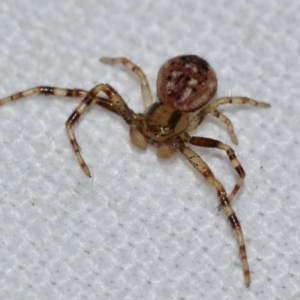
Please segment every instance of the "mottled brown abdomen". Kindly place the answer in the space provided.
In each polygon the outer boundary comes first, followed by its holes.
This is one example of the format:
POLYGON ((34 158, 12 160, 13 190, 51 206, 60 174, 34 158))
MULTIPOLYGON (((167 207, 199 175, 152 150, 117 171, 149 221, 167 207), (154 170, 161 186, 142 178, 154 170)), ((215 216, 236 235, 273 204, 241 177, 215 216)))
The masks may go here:
POLYGON ((194 111, 200 108, 208 102, 212 98, 216 91, 217 87, 217 79, 214 71, 208 63, 208 62, 196 55, 181 55, 183 56, 178 56, 167 61, 159 70, 157 81, 157 92, 159 100, 163 103, 170 105, 180 111, 194 111))

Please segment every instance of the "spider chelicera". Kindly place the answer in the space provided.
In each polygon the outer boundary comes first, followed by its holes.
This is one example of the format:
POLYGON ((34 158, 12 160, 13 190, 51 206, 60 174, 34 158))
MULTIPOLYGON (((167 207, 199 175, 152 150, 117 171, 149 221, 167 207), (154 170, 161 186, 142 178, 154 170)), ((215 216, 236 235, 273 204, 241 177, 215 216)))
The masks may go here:
POLYGON ((169 158, 178 150, 205 178, 209 184, 215 188, 220 201, 220 208, 224 210, 236 234, 242 263, 245 282, 248 287, 250 283, 250 275, 242 229, 232 207, 231 202, 243 183, 246 175, 232 148, 217 140, 204 137, 190 136, 188 132, 192 131, 200 125, 206 115, 210 114, 216 117, 227 126, 232 141, 237 145, 237 139, 231 121, 217 109, 222 104, 248 104, 261 107, 269 107, 269 104, 244 97, 223 97, 208 103, 216 92, 217 86, 216 74, 206 60, 195 55, 182 55, 168 60, 160 69, 157 80, 157 91, 159 102, 154 102, 151 93, 147 79, 143 71, 136 65, 125 58, 101 58, 102 63, 120 63, 135 73, 140 80, 145 109, 145 113, 134 113, 114 88, 107 84, 100 84, 88 91, 81 89, 69 89, 45 86, 38 86, 12 95, 0 100, 0 105, 34 94, 52 95, 66 97, 78 97, 83 99, 68 119, 66 123, 66 128, 70 141, 79 163, 86 175, 90 176, 90 172, 81 154, 80 149, 73 130, 73 126, 90 105, 97 104, 121 116, 129 126, 131 140, 135 146, 145 150, 147 143, 158 146, 158 157, 169 158), (238 175, 238 179, 229 197, 222 184, 214 175, 204 160, 185 144, 190 144, 202 147, 215 148, 225 151, 238 175), (108 98, 99 96, 100 92, 104 93, 108 98))

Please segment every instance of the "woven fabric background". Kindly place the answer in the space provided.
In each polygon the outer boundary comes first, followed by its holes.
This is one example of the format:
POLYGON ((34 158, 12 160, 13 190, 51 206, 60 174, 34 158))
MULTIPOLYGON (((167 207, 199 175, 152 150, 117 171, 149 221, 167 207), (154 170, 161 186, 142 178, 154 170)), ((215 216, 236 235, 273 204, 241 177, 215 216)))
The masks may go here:
MULTIPOLYGON (((65 132, 64 123, 81 100, 38 95, 0 106, 0 299, 6 299, 300 299, 300 154, 299 150, 300 106, 300 2, 275 0, 233 1, 224 0, 210 1, 181 0, 177 1, 114 1, 80 0, 61 1, 9 0, 0 3, 0 98, 37 85, 90 89, 101 81, 112 84, 136 112, 143 112, 143 106, 138 78, 122 66, 103 65, 98 61, 101 56, 126 56, 141 66, 147 75, 154 95, 157 71, 165 60, 178 54, 196 54, 208 60, 217 73, 219 84, 217 96, 244 95, 271 103, 272 108, 264 109, 243 105, 224 105, 220 110, 232 120, 239 139, 239 146, 233 145, 224 124, 209 116, 194 134, 219 139, 233 147, 247 174, 244 185, 232 204, 244 230, 252 279, 251 287, 245 288, 236 238, 223 211, 218 211, 218 195, 179 153, 167 161, 158 159, 153 146, 142 152, 131 145, 126 124, 121 118, 100 107, 91 108, 81 119, 76 129, 76 135, 93 176, 88 179, 80 169, 65 132)), ((221 151, 198 148, 197 152, 211 167, 229 192, 237 177, 226 155, 221 151)))

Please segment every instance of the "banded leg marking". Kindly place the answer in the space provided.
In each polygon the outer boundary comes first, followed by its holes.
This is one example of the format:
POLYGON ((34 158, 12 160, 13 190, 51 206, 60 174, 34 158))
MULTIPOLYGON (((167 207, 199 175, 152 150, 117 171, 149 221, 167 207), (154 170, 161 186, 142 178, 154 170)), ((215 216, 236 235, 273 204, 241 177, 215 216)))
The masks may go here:
POLYGON ((248 287, 250 284, 250 272, 248 263, 247 258, 246 249, 242 229, 239 222, 237 217, 234 212, 229 200, 228 200, 226 192, 222 184, 217 180, 212 172, 206 163, 191 149, 187 147, 182 143, 179 147, 180 151, 185 157, 193 166, 197 170, 202 174, 209 184, 213 186, 216 190, 221 203, 221 207, 225 212, 229 220, 232 227, 236 234, 239 247, 239 251, 242 263, 245 283, 248 287))
POLYGON ((131 111, 123 100, 117 92, 110 86, 106 84, 99 84, 92 89, 86 96, 83 100, 77 107, 68 119, 66 123, 66 129, 73 149, 77 157, 79 163, 85 174, 90 177, 91 175, 88 167, 83 158, 81 154, 79 145, 76 139, 74 132, 73 127, 80 117, 86 110, 91 104, 98 104, 101 98, 97 97, 98 93, 103 92, 107 95, 111 104, 113 108, 113 111, 121 115, 128 124, 132 124, 133 116, 131 111))
POLYGON ((231 193, 228 198, 228 201, 231 202, 238 191, 242 185, 244 181, 246 174, 241 164, 237 158, 235 154, 233 149, 227 145, 217 140, 211 139, 212 138, 198 137, 190 137, 186 134, 185 141, 187 142, 194 145, 204 147, 213 148, 217 148, 225 151, 232 165, 236 171, 239 177, 231 193))
MULTIPOLYGON (((19 92, 9 96, 2 99, 0 99, 0 105, 4 105, 6 103, 21 99, 22 98, 35 94, 52 95, 62 97, 84 98, 88 93, 88 91, 81 89, 70 89, 57 87, 45 86, 36 86, 38 87, 31 88, 27 90, 19 92)), ((106 108, 114 112, 116 112, 110 100, 102 97, 96 97, 96 104, 97 104, 106 108)))
POLYGON ((195 115, 190 118, 190 123, 187 131, 191 131, 197 128, 203 120, 207 114, 211 114, 218 118, 222 122, 226 124, 231 138, 236 145, 238 141, 234 131, 233 126, 230 120, 223 114, 216 109, 218 106, 226 104, 248 104, 254 106, 265 108, 270 106, 270 104, 264 102, 260 102, 246 97, 224 97, 215 100, 207 104, 199 113, 195 115))
POLYGON ((238 139, 234 131, 234 129, 231 120, 223 114, 217 110, 213 110, 209 112, 213 115, 226 125, 228 129, 228 131, 232 141, 234 144, 238 144, 238 139))
MULTIPOLYGON (((109 99, 101 97, 97 95, 101 90, 95 93, 94 88, 91 92, 81 89, 70 89, 57 87, 45 86, 37 86, 32 88, 19 92, 4 98, 0 99, 0 105, 13 101, 35 94, 52 95, 62 97, 84 98, 82 102, 80 103, 72 114, 68 119, 66 123, 66 127, 69 138, 73 149, 82 168, 86 175, 90 176, 90 172, 80 153, 80 148, 76 139, 72 128, 86 108, 93 103, 102 106, 115 113, 120 113, 120 107, 117 107, 118 104, 116 100, 113 102, 109 99)), ((103 90, 107 95, 112 97, 111 94, 116 94, 118 99, 122 98, 111 88, 107 88, 107 85, 99 85, 95 87, 104 86, 103 90)), ((122 115, 125 119, 124 115, 128 116, 130 111, 130 117, 126 117, 130 123, 132 116, 131 112, 123 100, 119 101, 122 108, 122 102, 127 108, 126 114, 124 111, 122 115)), ((123 107, 123 111, 125 110, 123 107)))
POLYGON ((213 109, 216 109, 218 106, 226 104, 248 104, 254 106, 266 108, 266 107, 270 107, 270 104, 265 102, 260 102, 250 98, 246 97, 221 97, 223 98, 219 98, 209 103, 208 106, 213 109))
POLYGON ((52 95, 56 96, 65 97, 77 97, 82 98, 86 96, 87 92, 87 91, 80 89, 69 89, 56 87, 44 86, 36 86, 38 87, 30 88, 30 89, 19 92, 12 95, 4 98, 0 100, 0 105, 2 105, 8 102, 14 101, 28 96, 34 94, 52 95))

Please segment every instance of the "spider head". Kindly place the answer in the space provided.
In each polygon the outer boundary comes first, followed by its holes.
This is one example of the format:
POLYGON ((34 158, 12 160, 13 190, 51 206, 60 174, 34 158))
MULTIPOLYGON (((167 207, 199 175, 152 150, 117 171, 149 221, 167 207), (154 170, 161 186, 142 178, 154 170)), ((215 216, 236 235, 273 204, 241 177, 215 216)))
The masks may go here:
POLYGON ((147 109, 144 115, 143 126, 143 132, 145 137, 155 142, 160 142, 164 141, 185 131, 189 123, 188 115, 186 113, 179 111, 175 109, 169 105, 158 102, 156 102, 147 109))

